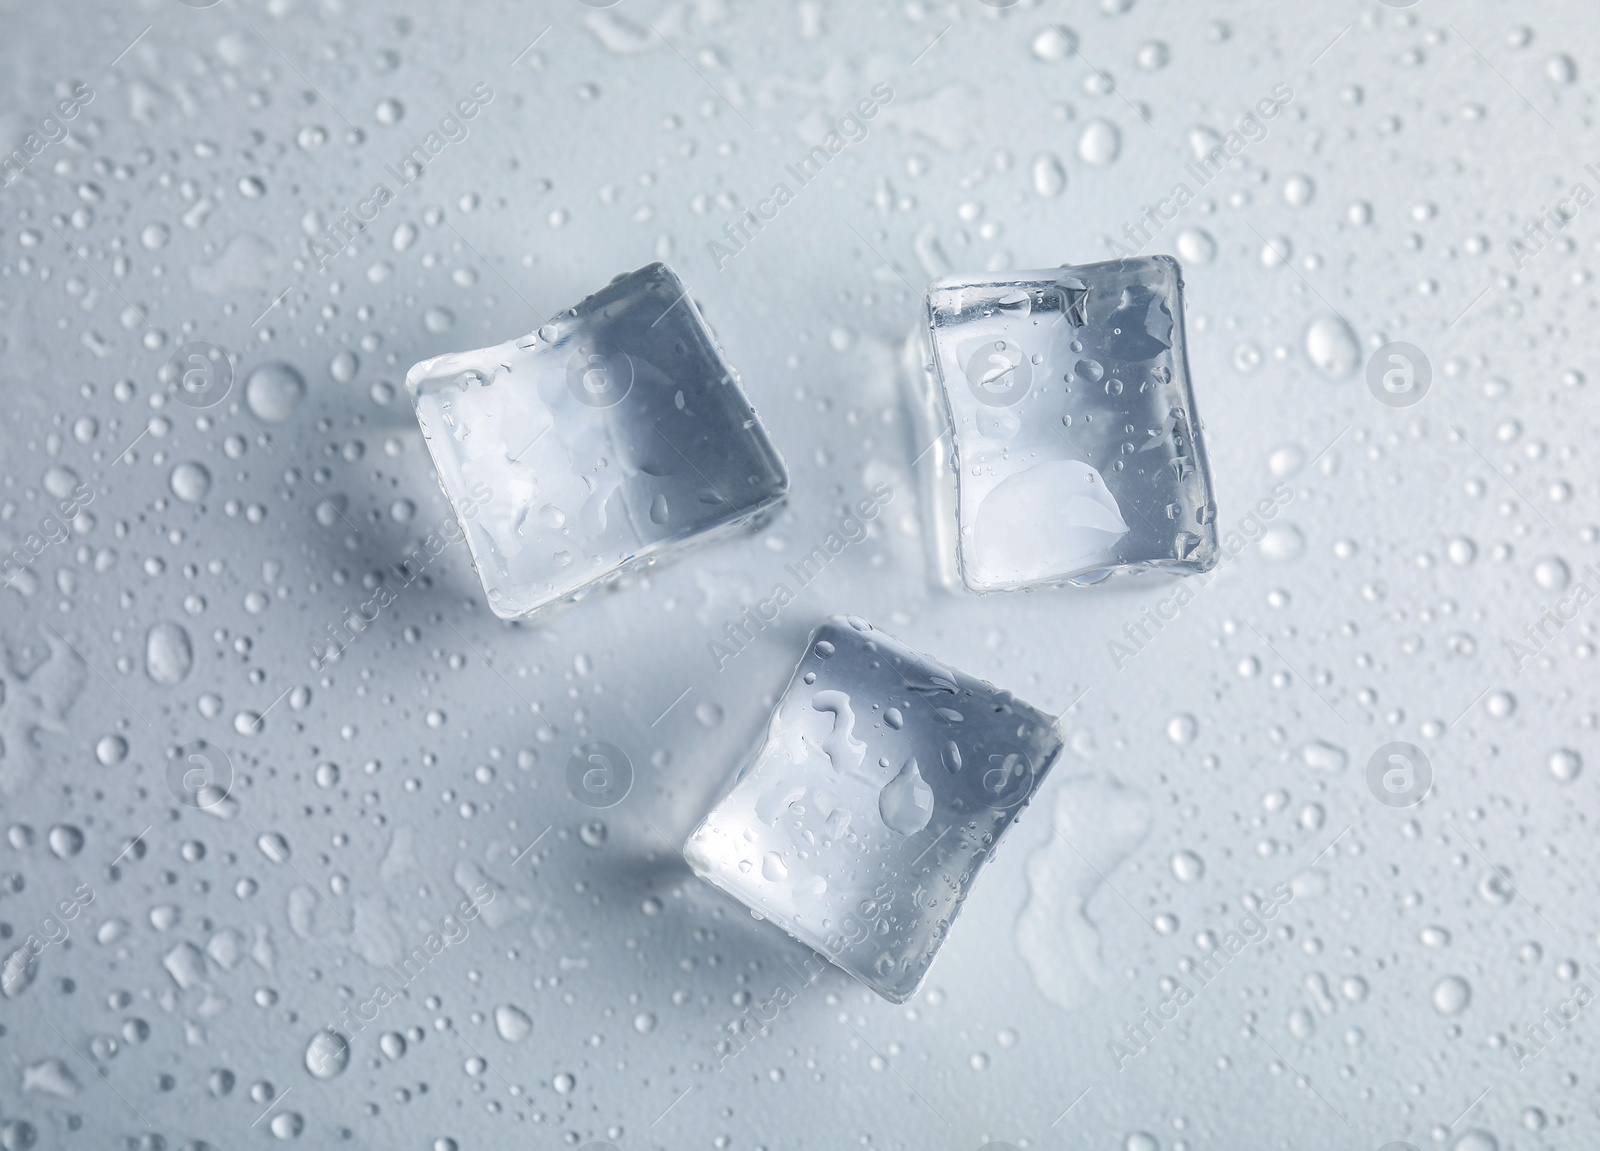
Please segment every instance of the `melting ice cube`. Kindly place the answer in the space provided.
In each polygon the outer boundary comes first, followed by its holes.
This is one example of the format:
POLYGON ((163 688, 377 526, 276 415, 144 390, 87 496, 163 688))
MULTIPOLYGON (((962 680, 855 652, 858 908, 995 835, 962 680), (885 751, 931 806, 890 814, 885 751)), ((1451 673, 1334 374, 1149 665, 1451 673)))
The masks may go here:
POLYGON ((937 518, 953 517, 956 569, 969 589, 982 592, 1095 581, 1115 572, 1145 569, 1202 572, 1216 564, 1215 508, 1186 363, 1180 268, 1170 257, 1149 257, 1043 271, 939 280, 928 291, 916 406, 930 432, 953 432, 953 444, 927 452, 937 518))
POLYGON ((688 544, 760 520, 786 493, 789 479, 782 461, 681 281, 662 263, 620 277, 536 333, 497 346, 425 360, 410 369, 406 382, 443 488, 452 504, 493 610, 503 618, 517 618, 660 559, 688 544))
POLYGON ((757 749, 686 843, 685 855, 696 872, 826 956, 886 998, 901 1002, 917 990, 980 868, 1056 759, 1062 743, 1053 718, 986 683, 922 656, 859 619, 834 617, 816 629, 757 749))

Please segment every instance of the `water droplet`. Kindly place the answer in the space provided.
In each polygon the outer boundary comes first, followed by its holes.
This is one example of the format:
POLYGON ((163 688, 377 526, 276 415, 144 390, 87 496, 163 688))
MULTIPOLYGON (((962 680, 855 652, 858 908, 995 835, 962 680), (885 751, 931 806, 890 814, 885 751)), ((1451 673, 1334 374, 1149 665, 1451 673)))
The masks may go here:
POLYGON ((101 738, 96 745, 96 757, 103 766, 112 766, 122 761, 128 753, 129 746, 126 740, 118 735, 111 735, 101 738))
POLYGON ((85 840, 83 832, 77 827, 70 825, 57 825, 50 830, 47 838, 50 849, 58 858, 65 859, 76 855, 82 850, 85 840))
POLYGON ((1194 883, 1205 874, 1205 864, 1197 854, 1187 850, 1181 850, 1173 853, 1170 860, 1170 864, 1173 875, 1182 883, 1194 883))
POLYGON ((349 383, 354 379, 359 367, 359 359, 354 353, 348 350, 341 350, 331 359, 329 368, 330 374, 335 381, 341 383, 349 383))
POLYGON ((1471 1002, 1471 988, 1467 981, 1459 976, 1451 975, 1442 978, 1436 982, 1431 993, 1431 1001, 1436 1011, 1442 1016, 1453 1016, 1462 1013, 1471 1002))
POLYGON ((169 485, 174 495, 188 503, 198 503, 207 493, 211 483, 210 472, 202 465, 191 461, 178 464, 170 474, 169 485))
POLYGON ((1067 174, 1060 160, 1053 153, 1045 152, 1035 157, 1032 167, 1032 182, 1036 194, 1044 198, 1052 198, 1060 195, 1065 189, 1067 182, 1067 174))
POLYGON ((146 638, 145 669, 150 679, 158 685, 173 686, 183 681, 190 672, 193 662, 192 644, 188 632, 176 622, 165 621, 154 625, 149 630, 146 638))
POLYGON ((1302 751, 1302 760, 1306 765, 1318 770, 1332 773, 1344 770, 1347 763, 1347 753, 1342 749, 1321 741, 1314 741, 1305 745, 1302 751))
POLYGON ((276 864, 283 864, 289 860, 291 852, 288 842, 282 834, 274 832, 264 832, 259 835, 257 842, 258 847, 264 856, 270 861, 276 864))
POLYGON ((1284 524, 1273 527, 1263 534, 1258 545, 1262 558, 1271 563, 1285 563, 1294 561, 1304 554, 1306 543, 1304 536, 1296 526, 1284 524))
POLYGON ((897 776, 882 788, 879 795, 879 811, 884 824, 892 830, 903 835, 915 834, 927 826, 933 814, 934 800, 932 789, 921 777, 915 758, 909 758, 897 776))
POLYGON ((1170 50, 1164 42, 1157 40, 1152 40, 1141 45, 1136 54, 1136 61, 1139 67, 1146 71, 1157 71, 1165 67, 1170 62, 1170 50))
POLYGON ((1547 590, 1557 591, 1565 589, 1570 582, 1570 569, 1564 561, 1557 557, 1547 557, 1538 561, 1533 568, 1533 577, 1538 586, 1547 590))
POLYGON ((1078 146, 1079 157, 1086 163, 1096 166, 1108 165, 1117 159, 1120 152, 1121 140, 1120 130, 1111 122, 1102 118, 1095 118, 1086 123, 1080 135, 1078 146))
POLYGON ((1346 322, 1338 316, 1324 315, 1312 321, 1305 333, 1305 348, 1309 359, 1324 375, 1332 379, 1341 379, 1349 376, 1355 371, 1360 359, 1360 348, 1355 334, 1346 322))
POLYGON ((763 877, 770 882, 780 882, 788 877, 788 868, 779 853, 775 851, 769 851, 764 856, 761 869, 763 877))
POLYGON ((1577 67, 1573 59, 1569 55, 1557 53, 1547 58, 1544 67, 1545 74, 1552 84, 1569 85, 1575 82, 1577 73, 1577 67))
POLYGON ((331 1079, 343 1072, 349 1063, 350 1055, 349 1044, 343 1036, 331 1030, 317 1031, 308 1044, 304 1056, 305 1065, 312 1075, 319 1079, 331 1079))
POLYGON ((1499 905, 1509 904, 1516 897, 1516 890, 1510 879, 1502 870, 1497 868, 1486 873, 1480 877, 1476 889, 1481 899, 1490 904, 1499 905))
POLYGON ((1171 717, 1166 726, 1166 734, 1173 743, 1180 744, 1186 744, 1192 742, 1197 736, 1199 727, 1197 719, 1191 714, 1184 713, 1171 717))
POLYGON ((1549 771, 1555 779, 1562 783, 1570 783, 1578 777, 1582 769, 1582 759, 1580 753, 1571 749, 1561 748, 1550 753, 1547 763, 1549 771))
POLYGON ((1296 174, 1286 178, 1282 191, 1283 200, 1291 206, 1301 207, 1310 203, 1314 196, 1314 185, 1310 177, 1300 174, 1296 174))
POLYGON ((496 1030, 502 1040, 512 1043, 521 1042, 531 1034, 533 1024, 528 1015, 515 1006, 506 1004, 495 1007, 493 1015, 496 1030))
POLYGON ((259 419, 273 423, 280 423, 288 420, 305 395, 306 386, 299 372, 284 362, 272 362, 261 366, 252 371, 245 383, 246 402, 252 413, 259 419))
POLYGON ((1031 51, 1037 59, 1048 62, 1058 61, 1076 52, 1079 44, 1076 32, 1066 25, 1056 24, 1041 29, 1033 38, 1031 44, 1031 51))
POLYGON ((1179 234, 1176 241, 1179 256, 1185 262, 1195 265, 1209 264, 1215 257, 1217 248, 1214 238, 1203 228, 1188 228, 1179 234))
POLYGON ((694 712, 696 720, 704 727, 709 729, 718 726, 724 718, 724 712, 721 707, 706 700, 696 705, 694 712))

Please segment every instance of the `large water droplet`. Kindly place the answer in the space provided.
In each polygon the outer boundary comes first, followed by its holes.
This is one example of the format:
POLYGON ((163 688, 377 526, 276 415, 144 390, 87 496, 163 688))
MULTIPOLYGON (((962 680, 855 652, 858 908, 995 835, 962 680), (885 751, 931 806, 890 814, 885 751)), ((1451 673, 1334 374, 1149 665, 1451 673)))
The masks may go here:
POLYGON ((1360 350, 1356 336, 1348 324, 1339 316, 1325 315, 1313 320, 1306 330, 1305 347, 1309 359, 1326 376, 1333 379, 1341 379, 1353 374, 1359 362, 1360 350))
POLYGON ((1032 167, 1032 179, 1034 190, 1040 197, 1051 198, 1060 195, 1067 185, 1067 176, 1063 166, 1055 154, 1046 152, 1035 157, 1032 167))
POLYGON ((1120 130, 1111 122, 1102 118, 1095 118, 1086 123, 1080 135, 1078 146, 1079 157, 1086 163, 1097 166, 1103 166, 1112 163, 1120 153, 1121 139, 1120 130))
POLYGON ((1471 988, 1464 978, 1453 975, 1441 978, 1434 986, 1431 993, 1431 1000, 1435 1009, 1440 1015, 1449 1016, 1458 1015, 1467 1008, 1471 1000, 1471 988))
POLYGON ((1304 553, 1306 544, 1302 533, 1296 526, 1284 524, 1274 527, 1263 534, 1258 545, 1262 558, 1272 563, 1287 563, 1299 558, 1304 553))
POLYGON ((153 625, 147 634, 145 661, 146 671, 151 680, 162 686, 173 686, 183 681, 190 672, 193 662, 192 646, 189 634, 182 626, 174 622, 166 621, 153 625))
POLYGON ((1564 561, 1557 557, 1547 557, 1538 561, 1533 568, 1533 577, 1538 586, 1547 590, 1556 591, 1565 589, 1570 581, 1570 569, 1564 561))
POLYGON ((921 776, 914 757, 907 760, 899 774, 881 789, 879 797, 879 811, 884 824, 892 830, 904 835, 915 834, 927 826, 932 817, 934 802, 932 789, 921 776))
POLYGON ((1563 748, 1550 753, 1548 760, 1548 768, 1554 778, 1562 783, 1570 783, 1578 777, 1582 769, 1582 760, 1580 754, 1575 750, 1563 748))
POLYGON ((1215 258, 1217 247, 1214 238, 1203 228, 1189 228, 1179 234, 1176 241, 1178 254, 1182 260, 1189 264, 1196 265, 1208 264, 1215 258))
POLYGON ((502 1040, 513 1043, 525 1040, 531 1032, 533 1025, 528 1015, 515 1006, 506 1004, 495 1007, 493 1015, 496 1030, 502 1040))
POLYGON ((57 825, 51 829, 47 837, 51 851, 59 858, 65 859, 76 855, 82 850, 85 840, 83 832, 74 825, 57 825))
POLYGON ((290 847, 285 837, 279 833, 273 832, 262 832, 258 838, 258 847, 265 856, 273 863, 280 864, 287 862, 291 854, 290 847))
POLYGON ((314 1077, 321 1079, 331 1079, 343 1072, 349 1063, 350 1055, 349 1044, 343 1036, 331 1030, 321 1030, 314 1035, 307 1046, 304 1057, 305 1065, 314 1077))
POLYGON ((272 362, 256 368, 246 380, 245 391, 247 405, 257 418, 272 423, 284 422, 290 417, 305 395, 306 388, 303 378, 295 368, 283 362, 272 362))
POLYGON ((1034 37, 1031 43, 1031 49, 1036 58, 1049 62, 1061 60, 1077 51, 1079 41, 1076 32, 1066 25, 1057 24, 1047 26, 1039 31, 1034 37))

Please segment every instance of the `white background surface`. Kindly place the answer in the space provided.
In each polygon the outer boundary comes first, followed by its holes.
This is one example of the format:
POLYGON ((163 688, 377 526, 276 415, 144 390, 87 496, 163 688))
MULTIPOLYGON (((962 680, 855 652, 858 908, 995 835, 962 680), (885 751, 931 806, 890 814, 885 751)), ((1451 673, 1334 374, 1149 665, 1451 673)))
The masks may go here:
POLYGON ((0 916, 17 948, 83 883, 95 896, 0 1007, 0 1146, 431 1146, 974 1148, 987 1139, 1035 1148, 1593 1147, 1598 1131, 1592 1005, 1520 1068, 1508 1041, 1595 979, 1596 759, 1592 605, 1519 669, 1505 643, 1573 593, 1596 558, 1594 206, 1527 259, 1509 241, 1592 173, 1596 19, 1583 3, 1030 3, 660 2, 373 6, 148 2, 12 7, 5 20, 3 138, 20 141, 80 82, 95 98, 0 196, 0 534, 21 545, 73 475, 95 492, 70 541, 46 548, 2 603, 0 916), (932 588, 897 357, 931 275, 1104 258, 1126 222, 1184 178, 1197 128, 1223 132, 1281 82, 1294 91, 1286 111, 1150 245, 1185 260, 1191 359, 1225 530, 1283 479, 1295 493, 1270 530, 1119 671, 1106 645, 1173 585, 977 598, 932 588), (460 546, 447 551, 335 662, 315 671, 309 646, 448 513, 398 382, 418 358, 509 339, 623 271, 664 257, 690 282, 793 472, 793 498, 774 526, 530 627, 496 623, 460 546), (769 999, 798 949, 690 876, 675 848, 759 730, 813 623, 845 610, 1065 718, 1072 749, 984 875, 918 998, 893 1008, 830 969, 722 1070, 713 1045, 747 1001, 769 999), (1295 885, 1273 928, 1119 1071, 1107 1047, 1256 892, 1295 885), (853 547, 722 672, 706 646, 877 482, 896 492, 870 541, 853 547), (349 1032, 350 1065, 330 1080, 309 1073, 306 1046, 485 879, 494 901, 373 1024, 349 1032), (721 271, 706 246, 878 82, 894 101, 721 271), (494 99, 324 272, 307 245, 480 82, 494 99), (203 412, 163 400, 160 365, 191 340, 227 348, 238 371, 229 397, 203 412), (565 758, 589 739, 622 747, 637 773, 627 799, 598 814, 568 796, 565 758), (225 819, 182 805, 165 782, 176 749, 204 739, 236 770, 225 819), (1436 777, 1419 807, 1385 808, 1366 787, 1367 757, 1392 739, 1422 746, 1436 777), (1392 339, 1424 349, 1435 383, 1415 408, 1386 408, 1364 386, 1367 355, 1392 339), (287 412, 244 381, 273 362, 300 373, 305 395, 287 412), (188 634, 192 666, 161 657, 147 661, 149 629, 166 622, 188 634), (1079 54, 1034 41, 1053 22, 1072 26, 1079 54), (497 1007, 532 1021, 525 1038, 503 1039, 497 1007), (1342 314, 1355 342, 1306 339, 1342 314), (1562 748, 1584 763, 1568 783, 1550 765, 1562 748), (411 1033, 397 1058, 378 1037, 411 1033))

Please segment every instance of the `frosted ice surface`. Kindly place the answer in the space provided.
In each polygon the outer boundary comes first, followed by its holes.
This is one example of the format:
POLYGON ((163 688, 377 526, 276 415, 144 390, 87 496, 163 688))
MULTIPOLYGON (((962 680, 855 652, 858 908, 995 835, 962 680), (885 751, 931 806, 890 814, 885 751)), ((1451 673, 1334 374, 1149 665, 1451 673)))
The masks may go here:
POLYGON ((853 617, 833 617, 817 628, 757 747, 727 792, 689 837, 684 854, 696 872, 830 959, 890 1001, 904 1002, 920 984, 979 870, 1056 759, 1062 743, 1053 718, 982 681, 945 667, 853 617))
POLYGON ((929 408, 941 407, 953 433, 954 455, 934 454, 935 464, 953 472, 958 569, 967 587, 981 593, 1063 583, 1092 583, 1114 572, 1144 569, 1207 571, 1217 559, 1213 494, 1187 370, 1179 267, 1170 257, 1148 257, 1040 271, 942 279, 931 285, 927 297, 925 355, 929 408))
POLYGON ((443 487, 455 510, 493 611, 503 618, 517 618, 656 560, 688 542, 756 521, 787 493, 788 472, 680 279, 659 262, 622 276, 523 340, 422 361, 409 371, 406 382, 443 487))

